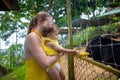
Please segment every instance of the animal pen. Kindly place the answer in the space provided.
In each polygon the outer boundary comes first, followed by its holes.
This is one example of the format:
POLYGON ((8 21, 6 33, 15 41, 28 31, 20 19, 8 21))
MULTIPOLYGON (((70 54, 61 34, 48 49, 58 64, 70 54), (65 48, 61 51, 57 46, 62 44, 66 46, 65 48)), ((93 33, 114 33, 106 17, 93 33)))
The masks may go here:
MULTIPOLYGON (((103 34, 104 31, 105 33, 110 30, 116 31, 115 30, 118 28, 120 28, 120 19, 118 20, 113 20, 113 18, 114 16, 119 17, 120 15, 120 8, 106 12, 107 13, 102 13, 102 15, 99 15, 93 19, 89 17, 91 16, 88 12, 87 14, 87 18, 89 19, 84 19, 80 18, 79 12, 81 12, 80 7, 78 7, 82 4, 86 4, 87 6, 85 7, 89 7, 88 6, 87 3, 81 3, 82 0, 71 0, 73 1, 74 5, 71 6, 71 2, 70 0, 66 0, 65 6, 66 8, 66 12, 65 12, 67 17, 65 27, 67 24, 67 34, 63 32, 66 29, 60 29, 60 33, 61 35, 65 34, 68 38, 68 42, 69 48, 73 49, 73 48, 77 47, 77 49, 81 52, 85 51, 89 51, 90 52, 90 56, 83 57, 70 55, 64 55, 62 61, 61 65, 66 77, 66 79, 64 80, 117 80, 120 76, 120 54, 118 54, 118 52, 120 48, 120 35, 118 39, 113 39, 112 35, 111 34, 109 38, 110 43, 106 45, 102 45, 102 38, 98 38, 96 41, 95 39, 96 43, 99 39, 99 44, 96 45, 90 44, 90 41, 93 40, 94 37, 98 36, 97 33, 99 33, 99 35, 103 34), (103 58, 105 58, 102 52, 102 49, 104 49, 108 46, 112 46, 107 50, 110 51, 110 49, 112 53, 110 54, 112 58, 112 62, 104 60, 106 59, 103 58), (97 46, 99 49, 97 52, 97 53, 93 53, 92 49, 97 46), (99 61, 98 58, 96 60, 96 54, 99 53, 99 59, 100 57, 99 61), (72 17, 73 12, 75 16, 76 14, 76 18, 74 20, 72 17), (117 45, 117 51, 115 51, 114 50, 114 45, 117 45), (91 30, 91 26, 92 28, 93 26, 94 30, 100 30, 95 32, 91 30), (107 25, 111 26, 115 26, 114 28, 112 27, 108 28, 107 25), (74 41, 75 43, 76 41, 77 45, 73 46, 74 41), (75 7, 74 8, 74 10, 71 10, 71 7, 75 7), (117 42, 116 42, 112 40, 117 40, 117 42), (119 57, 119 59, 116 59, 116 57, 119 57), (78 4, 79 5, 75 5, 77 2, 78 4), (103 26, 103 28, 100 27, 103 26), (84 41, 84 42, 81 41, 85 40, 84 41), (117 55, 115 54, 116 52, 117 54, 117 55), (97 28, 99 29, 94 29, 97 28), (74 35, 76 36, 73 36, 74 35), (92 35, 94 36, 91 36, 92 35), (75 39, 77 40, 74 40, 75 39), (103 47, 105 48, 102 48, 103 47)), ((17 55, 18 57, 22 55, 18 55, 24 52, 22 52, 22 50, 21 52, 16 52, 19 54, 17 55)), ((14 50, 18 51, 18 48, 13 48, 14 50)), ((16 29, 16 36, 18 35, 16 29)), ((17 43, 17 36, 16 38, 16 45, 17 43)), ((94 0, 87 0, 90 1, 96 1, 94 0)), ((11 51, 7 51, 9 55, 9 53, 11 51)), ((16 58, 16 61, 18 61, 18 58, 16 58)), ((3 45, 0 45, 0 49, 2 46, 3 45)), ((60 3, 61 5, 63 4, 61 3, 60 3)), ((15 63, 14 60, 13 62, 15 63)), ((50 0, 52 1, 54 0, 50 0)), ((101 1, 103 0, 99 0, 101 1)), ((93 3, 92 5, 94 5, 93 3)), ((0 42, 1 44, 1 40, 0 42)), ((14 56, 16 56, 15 54, 14 56)))
MULTIPOLYGON (((117 66, 120 67, 120 64, 117 64, 115 57, 115 52, 114 54, 113 45, 117 45, 120 46, 120 42, 119 42, 115 44, 112 43, 108 45, 111 46, 113 46, 110 48, 112 51, 112 56, 114 61, 113 63, 107 62, 106 63, 103 59, 100 60, 102 61, 98 61, 94 59, 93 54, 90 55, 93 57, 78 57, 71 55, 66 56, 68 55, 65 55, 63 58, 63 60, 61 64, 62 64, 62 67, 66 76, 66 80, 117 80, 119 78, 120 74, 120 69, 116 68, 118 69, 114 68, 117 66), (111 64, 115 65, 115 67, 112 67, 111 64)), ((105 25, 107 24, 112 26, 112 22, 115 22, 111 20, 112 17, 110 16, 109 18, 105 18, 105 16, 113 15, 117 14, 117 15, 119 14, 120 16, 120 9, 111 11, 111 12, 104 13, 101 20, 96 20, 98 21, 93 20, 93 21, 88 18, 88 22, 86 19, 84 22, 84 19, 80 21, 81 20, 77 20, 79 21, 79 24, 78 25, 76 24, 72 24, 73 20, 72 22, 71 13, 71 9, 70 0, 66 0, 67 4, 67 18, 68 28, 69 48, 73 48, 72 41, 73 43, 72 38, 73 40, 72 33, 72 28, 73 30, 72 26, 77 26, 75 25, 80 26, 82 29, 83 27, 87 29, 88 32, 90 28, 90 26, 91 26, 95 25, 93 26, 102 27, 100 26, 105 25), (81 24, 86 24, 84 25, 81 24)), ((83 46, 80 44, 78 49, 82 52, 83 51, 85 51, 87 46, 88 46, 88 42, 89 41, 88 38, 90 37, 89 34, 85 34, 87 36, 86 40, 86 44, 83 46)), ((100 46, 100 50, 103 50, 101 48, 102 46, 100 41, 100 45, 94 45, 96 46, 100 46)), ((119 23, 119 21, 114 23, 118 25, 119 23)), ((79 37, 85 37, 82 35, 80 36, 76 36, 79 37)), ((102 52, 100 51, 99 50, 97 51, 101 53, 99 54, 102 54, 102 52)), ((101 57, 102 58, 104 57, 105 56, 101 55, 101 57)), ((120 38, 117 40, 120 41, 120 38)), ((90 45, 89 45, 90 48, 92 46, 90 45)), ((105 46, 109 46, 107 45, 102 45, 105 46)), ((84 34, 84 32, 80 32, 84 34)), ((94 34, 96 34, 95 32, 94 34)), ((100 40, 101 42, 101 39, 100 40)), ((120 47, 119 48, 120 50, 120 47)))

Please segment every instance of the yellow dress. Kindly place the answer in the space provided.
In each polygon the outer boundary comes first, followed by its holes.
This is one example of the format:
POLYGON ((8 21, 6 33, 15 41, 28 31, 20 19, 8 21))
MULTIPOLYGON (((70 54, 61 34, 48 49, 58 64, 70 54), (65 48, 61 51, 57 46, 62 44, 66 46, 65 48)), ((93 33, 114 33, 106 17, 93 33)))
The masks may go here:
MULTIPOLYGON (((43 37, 41 45, 47 55, 50 56, 57 55, 59 53, 57 51, 45 45, 46 42, 52 42, 56 45, 59 45, 57 40, 53 40, 47 37, 43 37)), ((48 68, 49 70, 50 68, 55 66, 56 63, 55 63, 48 68)), ((57 61, 56 62, 60 63, 61 62, 61 58, 57 61)))
MULTIPOLYGON (((46 69, 42 68, 34 58, 30 58, 26 60, 25 59, 26 69, 26 75, 25 80, 52 80, 46 71, 46 69)), ((39 35, 38 32, 39 31, 34 30, 35 33, 37 34, 41 37, 39 32, 39 35)))
POLYGON ((57 55, 59 53, 57 51, 45 45, 46 42, 52 42, 57 45, 59 45, 57 40, 53 40, 49 38, 45 37, 43 37, 41 45, 44 50, 48 56, 57 55))
POLYGON ((52 80, 46 71, 46 69, 42 68, 34 58, 31 58, 25 61, 26 65, 26 75, 25 80, 52 80))

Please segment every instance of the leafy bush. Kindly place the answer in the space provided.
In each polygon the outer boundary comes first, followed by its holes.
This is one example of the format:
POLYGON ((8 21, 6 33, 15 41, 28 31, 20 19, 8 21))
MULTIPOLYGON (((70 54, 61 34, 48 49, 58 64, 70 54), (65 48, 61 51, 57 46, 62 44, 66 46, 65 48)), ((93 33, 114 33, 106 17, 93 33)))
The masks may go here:
POLYGON ((26 68, 24 64, 23 66, 22 66, 9 74, 4 77, 0 78, 0 80, 24 80, 25 78, 26 68))

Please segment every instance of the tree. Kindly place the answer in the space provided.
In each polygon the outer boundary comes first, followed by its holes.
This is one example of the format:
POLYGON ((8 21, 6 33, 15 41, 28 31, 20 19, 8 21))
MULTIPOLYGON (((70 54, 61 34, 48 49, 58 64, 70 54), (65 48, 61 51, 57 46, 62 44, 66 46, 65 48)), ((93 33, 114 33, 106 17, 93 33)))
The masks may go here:
MULTIPOLYGON (((66 2, 63 0, 19 0, 19 2, 20 10, 18 11, 6 11, 2 13, 0 13, 0 18, 1 16, 0 21, 1 22, 0 25, 1 25, 0 30, 1 38, 6 41, 10 35, 17 31, 21 31, 19 30, 24 29, 28 26, 28 23, 29 21, 37 12, 42 11, 46 11, 50 13, 54 18, 54 22, 60 27, 65 24, 67 23, 66 18, 66 2), (27 20, 28 22, 24 22, 23 19, 27 20)), ((94 13, 96 9, 100 10, 100 12, 103 7, 108 7, 108 0, 71 0, 71 7, 72 19, 74 19, 79 18, 82 13, 88 14, 93 13, 93 16, 95 16, 95 13, 94 13)), ((109 3, 117 3, 118 6, 120 4, 119 0, 109 0, 109 3)), ((23 33, 21 33, 23 37, 25 34, 25 32, 23 36, 23 33)))

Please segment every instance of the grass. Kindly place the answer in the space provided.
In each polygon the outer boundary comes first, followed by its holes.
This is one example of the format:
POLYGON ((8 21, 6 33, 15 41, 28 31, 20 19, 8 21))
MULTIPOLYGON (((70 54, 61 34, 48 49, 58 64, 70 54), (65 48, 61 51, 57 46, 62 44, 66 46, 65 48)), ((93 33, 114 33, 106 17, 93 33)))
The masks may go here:
POLYGON ((0 79, 1 80, 24 80, 25 79, 25 75, 26 69, 25 65, 24 65, 20 67, 14 71, 7 75, 1 78, 0 79))

